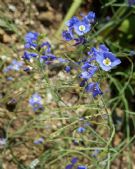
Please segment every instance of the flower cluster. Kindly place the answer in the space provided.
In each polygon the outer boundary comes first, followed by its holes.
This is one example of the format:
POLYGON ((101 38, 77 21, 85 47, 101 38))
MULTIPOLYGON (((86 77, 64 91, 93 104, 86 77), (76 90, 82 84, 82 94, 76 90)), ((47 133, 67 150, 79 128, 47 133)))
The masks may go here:
POLYGON ((93 47, 89 52, 88 50, 88 56, 86 56, 78 62, 79 67, 80 71, 79 77, 81 80, 80 87, 84 87, 86 92, 88 93, 92 93, 93 97, 95 97, 98 95, 99 95, 103 94, 99 86, 99 82, 95 81, 93 81, 93 79, 96 73, 100 68, 104 71, 108 71, 115 67, 121 63, 120 59, 116 58, 116 56, 111 52, 109 50, 106 45, 102 44, 97 48, 93 47))
MULTIPOLYGON (((78 162, 78 158, 74 157, 73 159, 72 157, 71 163, 66 166, 65 169, 73 169, 74 165, 78 162)), ((80 165, 76 167, 78 168, 76 169, 87 169, 87 167, 85 166, 80 165)))
MULTIPOLYGON (((41 63, 39 64, 46 65, 44 64, 48 65, 52 63, 54 63, 54 61, 58 61, 57 62, 65 64, 65 63, 69 62, 69 61, 60 57, 56 57, 53 53, 52 55, 51 44, 47 41, 43 41, 43 36, 36 32, 30 32, 26 34, 24 40, 25 40, 25 44, 24 46, 26 50, 25 49, 23 56, 21 57, 25 60, 30 61, 37 60, 41 63)), ((70 72, 70 67, 68 66, 66 66, 65 69, 66 72, 70 72)), ((28 68, 27 66, 24 70, 24 71, 29 72, 30 70, 29 66, 28 68)))
POLYGON ((62 35, 64 39, 64 40, 68 41, 75 40, 76 42, 75 46, 76 45, 85 43, 86 39, 85 41, 85 38, 82 36, 87 33, 91 30, 92 23, 94 23, 95 19, 95 14, 94 12, 90 12, 85 16, 83 16, 82 20, 81 20, 75 16, 74 16, 69 20, 66 22, 66 27, 67 25, 68 29, 63 31, 62 35))
MULTIPOLYGON (((79 74, 77 75, 81 81, 80 83, 80 87, 84 87, 84 89, 87 93, 91 93, 93 97, 103 94, 103 93, 100 88, 100 84, 95 77, 97 72, 101 69, 100 68, 104 71, 109 71, 113 68, 121 63, 120 59, 116 58, 116 56, 111 52, 109 50, 106 45, 102 44, 100 44, 97 48, 93 47, 90 51, 87 52, 87 55, 76 62, 74 60, 75 68, 76 69, 78 69, 79 74)), ((27 49, 24 53, 23 58, 29 61, 33 58, 37 58, 42 64, 49 64, 53 62, 55 60, 64 64, 65 66, 65 71, 68 73, 72 70, 70 66, 70 60, 64 59, 60 57, 56 57, 51 51, 51 46, 49 42, 45 41, 42 42, 42 36, 38 33, 34 32, 30 32, 26 34, 25 39, 25 48, 27 49)), ((84 34, 88 33, 91 29, 91 25, 95 22, 95 14, 94 12, 90 12, 85 16, 83 16, 82 20, 81 20, 75 16, 74 16, 69 20, 66 22, 67 30, 63 31, 63 36, 66 41, 75 40, 77 44, 81 44, 85 45, 84 43, 85 41, 84 34)))
MULTIPOLYGON (((79 66, 80 72, 79 77, 81 80, 80 87, 84 87, 86 92, 91 93, 92 93, 93 97, 103 94, 99 86, 99 82, 96 81, 92 79, 96 73, 100 68, 104 71, 108 71, 110 70, 121 63, 120 59, 116 58, 116 56, 111 52, 109 50, 106 45, 102 44, 100 44, 98 48, 93 47, 89 52, 88 50, 88 56, 86 56, 82 59, 77 62, 77 63, 79 66)), ((91 26, 95 21, 95 13, 93 12, 89 12, 88 15, 84 16, 83 16, 82 20, 80 20, 76 17, 74 16, 69 20, 66 22, 66 26, 69 28, 67 30, 63 31, 62 36, 63 34, 63 37, 66 41, 75 40, 77 44, 81 44, 85 45, 84 42, 86 39, 84 41, 84 37, 83 35, 87 33, 91 30, 91 26)), ((69 73, 71 70, 71 69, 68 65, 65 70, 69 73)), ((82 129, 79 130, 82 131, 82 129)))
POLYGON ((32 107, 34 112, 35 110, 35 112, 42 109, 43 109, 42 100, 41 96, 37 93, 35 93, 30 97, 29 102, 29 103, 32 107))
POLYGON ((26 49, 23 56, 23 59, 26 60, 31 61, 29 60, 36 58, 37 60, 38 58, 41 63, 43 63, 48 64, 52 62, 52 61, 56 59, 56 56, 51 53, 51 46, 49 42, 48 41, 42 42, 41 41, 41 37, 39 33, 35 32, 30 32, 25 35, 25 49, 26 49))

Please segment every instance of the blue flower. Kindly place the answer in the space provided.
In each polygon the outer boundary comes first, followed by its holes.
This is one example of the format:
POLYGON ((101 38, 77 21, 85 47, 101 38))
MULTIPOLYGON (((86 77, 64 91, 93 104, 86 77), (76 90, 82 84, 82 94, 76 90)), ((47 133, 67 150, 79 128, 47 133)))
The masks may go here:
POLYGON ((92 76, 92 74, 86 71, 85 71, 81 73, 80 76, 81 78, 87 80, 91 78, 92 76))
POLYGON ((79 158, 76 157, 72 158, 71 162, 72 164, 76 164, 78 160, 78 159, 79 158))
POLYGON ((37 43, 36 42, 38 38, 39 34, 36 32, 30 32, 26 34, 24 40, 25 38, 25 48, 33 48, 37 47, 37 43))
POLYGON ((88 41, 83 37, 82 36, 78 38, 74 38, 75 42, 74 46, 82 44, 84 44, 88 41))
POLYGON ((74 25, 75 24, 80 21, 79 20, 76 16, 73 16, 72 18, 65 23, 69 28, 73 27, 74 25))
POLYGON ((42 104, 42 100, 41 96, 37 93, 33 94, 29 100, 29 104, 32 106, 34 111, 36 111, 43 108, 42 104))
POLYGON ((23 70, 28 73, 30 72, 32 68, 29 66, 26 67, 25 66, 23 70))
POLYGON ((84 87, 86 82, 88 81, 85 79, 83 79, 80 83, 80 87, 84 87))
POLYGON ((62 36, 64 40, 69 41, 73 39, 73 35, 72 35, 71 31, 66 30, 62 32, 62 36))
POLYGON ((85 88, 85 91, 89 93, 92 93, 93 97, 97 97, 95 96, 99 95, 103 94, 100 88, 99 89, 99 84, 95 82, 93 82, 89 83, 85 88))
POLYGON ((84 62, 84 63, 81 68, 83 69, 81 70, 87 71, 91 66, 92 65, 88 62, 84 62))
POLYGON ((85 166, 78 166, 77 169, 87 169, 87 167, 85 166))
POLYGON ((90 11, 83 19, 86 23, 93 23, 95 19, 95 12, 90 11))
POLYGON ((70 66, 66 66, 65 69, 65 70, 68 74, 71 70, 71 67, 70 66))
POLYGON ((67 169, 72 169, 77 162, 78 160, 78 158, 74 157, 73 159, 72 157, 71 164, 69 164, 64 168, 67 169))
POLYGON ((77 130, 78 133, 84 133, 86 129, 83 127, 79 127, 77 130))
POLYGON ((94 75, 98 68, 96 67, 98 66, 94 66, 90 64, 87 62, 85 62, 83 66, 82 64, 82 67, 81 67, 83 71, 82 72, 80 75, 81 78, 87 80, 91 78, 92 78, 93 74, 94 75))
POLYGON ((49 53, 45 55, 40 57, 40 62, 43 63, 48 64, 52 63, 52 61, 57 59, 58 58, 54 55, 50 53, 49 55, 49 53))
POLYGON ((23 62, 17 61, 15 58, 11 63, 10 65, 3 69, 3 72, 7 72, 11 70, 19 71, 22 66, 23 66, 23 62))
POLYGON ((74 31, 80 36, 81 36, 89 32, 91 28, 91 25, 90 24, 83 21, 80 21, 75 24, 74 25, 74 31))
POLYGON ((21 57, 24 59, 30 61, 31 58, 34 58, 38 56, 38 54, 37 53, 33 53, 31 52, 25 51, 23 56, 21 57))
POLYGON ((88 50, 87 54, 90 56, 94 56, 94 53, 98 50, 94 47, 93 46, 89 52, 88 50))
POLYGON ((36 40, 34 41, 36 41, 39 35, 39 33, 35 32, 28 32, 25 36, 25 41, 28 42, 36 40))
POLYGON ((99 47, 99 51, 102 52, 109 52, 109 48, 107 48, 107 46, 103 44, 100 44, 99 47))
POLYGON ((114 54, 110 52, 100 52, 96 54, 96 60, 99 64, 102 69, 106 71, 108 71, 114 67, 120 64, 121 63, 120 59, 116 58, 114 54))
POLYGON ((33 142, 35 143, 33 144, 42 144, 44 141, 45 140, 41 137, 33 142))
POLYGON ((69 164, 64 168, 67 169, 72 169, 73 168, 73 164, 69 164))

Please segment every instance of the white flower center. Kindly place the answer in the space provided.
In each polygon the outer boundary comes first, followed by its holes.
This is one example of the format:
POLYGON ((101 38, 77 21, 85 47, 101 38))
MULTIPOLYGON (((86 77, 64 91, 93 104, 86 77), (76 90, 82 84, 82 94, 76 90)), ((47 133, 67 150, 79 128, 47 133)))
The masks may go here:
POLYGON ((103 64, 106 66, 110 66, 111 64, 111 60, 108 58, 107 58, 103 60, 103 64))
POLYGON ((85 31, 86 27, 84 25, 80 25, 79 28, 80 31, 85 31))
POLYGON ((34 102, 38 102, 40 100, 36 97, 34 97, 33 100, 34 102))

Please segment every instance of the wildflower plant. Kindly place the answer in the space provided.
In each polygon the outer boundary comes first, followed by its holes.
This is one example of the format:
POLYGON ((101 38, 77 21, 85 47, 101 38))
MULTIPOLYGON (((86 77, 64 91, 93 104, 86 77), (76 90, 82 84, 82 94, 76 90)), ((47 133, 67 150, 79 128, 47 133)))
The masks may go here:
MULTIPOLYGON (((63 43, 70 46, 69 47, 67 52, 64 45, 58 49, 56 44, 52 44, 45 34, 41 34, 33 31, 27 33, 24 38, 24 52, 21 61, 13 60, 13 62, 2 71, 7 74, 10 70, 18 71, 21 69, 26 77, 25 86, 27 86, 26 91, 24 91, 26 98, 21 100, 26 102, 28 106, 27 108, 23 107, 23 111, 28 111, 31 113, 26 126, 25 126, 27 133, 34 130, 35 134, 35 138, 29 138, 32 143, 33 147, 38 148, 41 150, 34 162, 29 165, 23 165, 27 168, 33 168, 38 165, 39 168, 45 168, 49 169, 60 168, 71 169, 110 168, 112 160, 116 157, 119 147, 115 150, 112 144, 115 133, 115 127, 112 120, 112 110, 108 104, 114 100, 108 101, 107 89, 108 91, 110 89, 105 86, 108 77, 119 91, 120 95, 125 90, 125 86, 120 93, 120 85, 116 85, 114 78, 110 75, 111 71, 115 71, 122 62, 120 58, 114 53, 113 53, 109 44, 97 39, 95 41, 91 38, 96 31, 95 27, 96 23, 96 13, 91 11, 84 15, 82 13, 80 17, 74 16, 65 22, 65 27, 62 33, 63 43), (30 96, 26 96, 29 92, 30 96)), ((23 134, 25 129, 22 126, 22 130, 17 131, 13 137, 17 137, 19 132, 23 134)), ((2 139, 0 144, 6 144, 4 143, 2 139)), ((122 94, 121 99, 125 102, 122 94)), ((120 100, 116 101, 118 105, 120 100)), ((25 139, 28 139, 26 134, 25 139)))
MULTIPOLYGON (((57 140, 58 136, 59 136, 63 133, 65 137, 65 132, 64 128, 68 130, 73 130, 73 135, 74 141, 72 144, 75 146, 83 144, 87 147, 89 146, 89 141, 86 141, 85 138, 89 137, 89 132, 92 133, 90 142, 94 139, 99 142, 101 147, 95 147, 100 145, 93 143, 94 148, 90 148, 91 153, 86 155, 89 160, 89 155, 95 160, 92 151, 100 150, 102 155, 101 161, 108 158, 110 153, 109 147, 111 143, 113 137, 114 131, 114 127, 112 122, 108 132, 111 136, 108 135, 107 141, 101 139, 100 134, 95 133, 94 130, 93 125, 89 124, 90 120, 92 117, 96 118, 105 114, 109 117, 107 119, 103 118, 106 128, 111 120, 110 114, 104 104, 102 97, 104 93, 101 88, 102 80, 101 75, 105 76, 106 73, 120 64, 121 60, 114 55, 105 44, 100 44, 95 46, 89 47, 89 40, 86 34, 91 34, 93 30, 94 25, 96 21, 96 14, 93 12, 89 12, 87 15, 83 16, 81 20, 75 16, 74 16, 69 20, 65 23, 66 28, 67 29, 63 31, 62 36, 65 41, 72 41, 74 42, 73 46, 77 47, 79 50, 81 47, 81 51, 76 58, 72 58, 66 54, 66 57, 60 53, 60 56, 56 53, 53 52, 50 42, 43 40, 47 37, 36 32, 30 32, 25 35, 25 49, 24 54, 22 57, 27 66, 31 66, 40 73, 40 85, 45 83, 45 87, 51 94, 53 98, 52 102, 56 102, 57 105, 63 108, 67 107, 67 111, 65 108, 63 116, 60 111, 58 115, 55 111, 54 119, 60 118, 64 120, 65 117, 70 121, 70 125, 63 126, 62 128, 55 131, 54 134, 52 132, 52 138, 57 140), (90 97, 94 99, 97 103, 99 99, 102 103, 101 110, 95 108, 96 112, 92 111, 95 109, 89 107, 88 109, 86 108, 82 111, 80 110, 82 105, 76 105, 79 107, 74 109, 74 105, 72 105, 72 110, 74 113, 70 112, 70 105, 62 99, 63 96, 62 91, 69 92, 70 90, 70 82, 74 86, 79 87, 80 92, 84 92, 86 97, 90 97), (61 86, 57 86, 50 81, 48 73, 51 67, 56 67, 54 66, 61 65, 65 76, 70 77, 73 72, 74 76, 74 80, 69 80, 65 83, 65 79, 60 82, 58 80, 54 82, 57 83, 61 86), (77 116, 77 110, 82 112, 77 116), (67 91, 64 89, 64 86, 69 88, 67 91), (67 118, 64 114, 70 114, 67 118), (78 118, 82 118, 80 123, 78 118), (41 79, 45 79, 44 83, 41 79), (63 88, 60 92, 62 86, 63 88)), ((43 105, 41 96, 37 92, 31 96, 29 100, 29 103, 35 112, 44 107, 43 105)), ((76 165, 77 160, 73 161, 64 168, 73 168, 75 164, 78 169, 84 169, 88 167, 88 164, 80 164, 76 165)), ((36 144, 43 144, 47 141, 45 137, 45 141, 40 139, 33 142, 36 144)), ((49 110, 46 104, 42 112, 45 116, 49 110)), ((75 154, 74 150, 70 151, 75 154)), ((69 141, 69 147, 71 143, 69 141)))

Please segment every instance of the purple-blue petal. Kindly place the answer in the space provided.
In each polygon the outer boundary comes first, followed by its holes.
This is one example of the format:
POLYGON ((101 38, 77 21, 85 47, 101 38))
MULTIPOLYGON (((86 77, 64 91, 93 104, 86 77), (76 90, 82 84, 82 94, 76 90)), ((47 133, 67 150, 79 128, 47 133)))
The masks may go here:
POLYGON ((87 169, 87 167, 85 166, 78 166, 77 169, 87 169))
POLYGON ((64 168, 67 169, 72 169, 73 168, 73 164, 69 164, 64 168))
POLYGON ((73 164, 77 163, 78 159, 79 158, 75 157, 73 159, 72 157, 71 163, 73 164))

